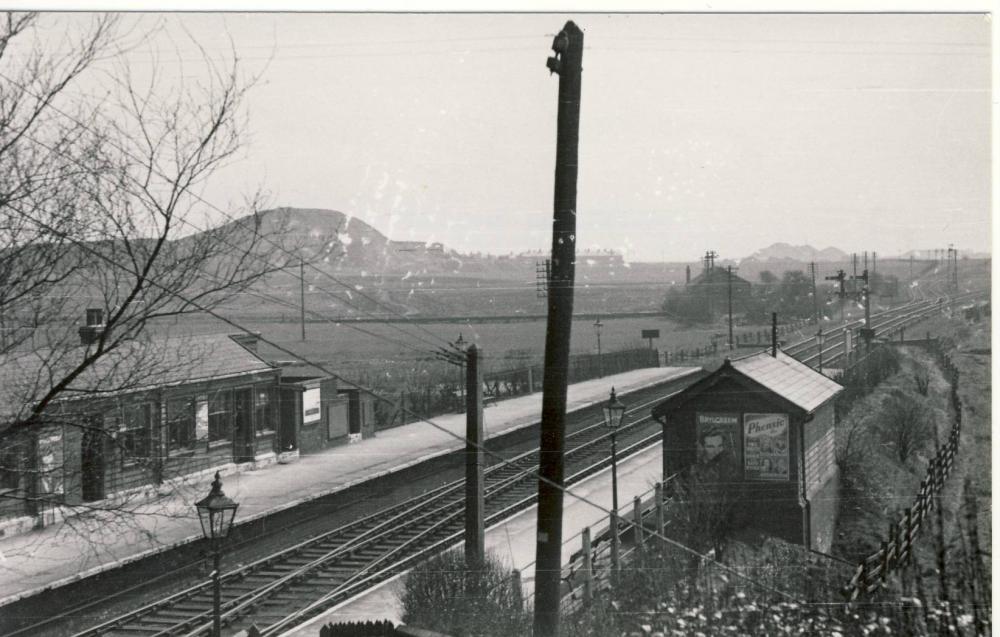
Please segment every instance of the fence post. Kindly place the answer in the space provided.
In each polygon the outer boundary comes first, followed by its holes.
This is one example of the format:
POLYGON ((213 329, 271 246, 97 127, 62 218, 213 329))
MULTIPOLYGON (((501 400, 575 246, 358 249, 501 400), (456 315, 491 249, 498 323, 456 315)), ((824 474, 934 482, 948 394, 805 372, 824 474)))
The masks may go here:
POLYGON ((656 532, 661 535, 664 534, 665 524, 665 517, 663 497, 663 482, 658 482, 655 486, 654 492, 656 511, 656 532))
POLYGON ((583 586, 583 598, 584 604, 589 605, 593 598, 593 574, 592 553, 591 536, 589 527, 585 527, 582 532, 582 535, 583 575, 584 579, 583 586))
POLYGON ((927 506, 927 477, 921 480, 920 487, 918 494, 918 523, 922 522, 926 512, 927 506))
POLYGON ((516 607, 523 610, 523 596, 521 576, 521 572, 517 569, 513 569, 511 575, 512 590, 516 607))
POLYGON ((912 555, 912 542, 913 530, 912 507, 907 507, 905 514, 905 523, 903 539, 905 550, 905 556, 903 556, 902 563, 909 563, 912 555))
POLYGON ((635 540, 637 549, 641 553, 643 549, 643 538, 642 515, 642 508, 640 496, 636 496, 633 501, 635 529, 635 540))
POLYGON ((890 561, 889 544, 887 541, 882 541, 881 544, 882 557, 881 566, 881 582, 882 586, 886 586, 890 561))
POLYGON ((859 586, 859 595, 868 593, 868 579, 869 575, 868 570, 868 561, 866 556, 861 561, 861 568, 858 580, 859 586))
POLYGON ((616 577, 620 568, 620 539, 618 531, 618 514, 617 510, 613 510, 610 515, 610 521, 609 530, 611 534, 611 552, 612 572, 616 577))

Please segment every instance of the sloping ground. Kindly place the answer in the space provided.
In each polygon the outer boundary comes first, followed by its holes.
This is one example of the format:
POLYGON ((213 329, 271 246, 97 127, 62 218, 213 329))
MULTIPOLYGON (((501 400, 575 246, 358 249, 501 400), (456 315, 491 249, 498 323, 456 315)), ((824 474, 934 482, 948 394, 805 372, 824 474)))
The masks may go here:
MULTIPOLYGON (((967 323, 957 318, 951 319, 943 317, 928 324, 927 329, 933 333, 950 334, 954 342, 952 359, 960 373, 959 396, 963 406, 963 430, 958 464, 950 486, 959 485, 969 476, 972 482, 979 512, 978 523, 978 535, 985 541, 992 537, 991 517, 992 513, 991 404, 991 325, 988 320, 977 323, 967 323)), ((989 556, 984 556, 989 567, 989 556)))
POLYGON ((901 366, 900 371, 882 383, 870 394, 858 402, 837 426, 838 448, 838 461, 841 471, 841 503, 832 553, 853 562, 877 550, 891 520, 899 520, 899 511, 910 505, 926 472, 928 462, 935 453, 933 439, 929 438, 906 462, 900 462, 885 426, 885 406, 892 396, 901 396, 908 401, 925 403, 924 415, 933 420, 940 438, 944 438, 952 423, 947 403, 950 387, 930 353, 918 347, 899 348, 901 366), (925 370, 929 377, 928 396, 919 395, 915 378, 920 370, 925 370))

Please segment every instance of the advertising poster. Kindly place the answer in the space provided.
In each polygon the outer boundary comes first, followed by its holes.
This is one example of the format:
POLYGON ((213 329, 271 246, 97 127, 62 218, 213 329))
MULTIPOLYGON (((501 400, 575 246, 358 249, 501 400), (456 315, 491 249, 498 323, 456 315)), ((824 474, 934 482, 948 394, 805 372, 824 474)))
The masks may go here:
POLYGON ((197 398, 196 407, 195 430, 195 439, 199 441, 206 441, 209 437, 209 410, 208 399, 206 395, 199 395, 197 398))
POLYGON ((740 427, 740 419, 738 413, 720 413, 696 412, 697 462, 702 471, 709 471, 721 479, 741 478, 740 427))
POLYGON ((61 433, 38 438, 39 482, 40 495, 48 495, 63 494, 64 490, 63 481, 63 443, 61 433))
POLYGON ((749 413, 744 415, 744 442, 745 474, 748 479, 769 480, 789 480, 789 451, 788 418, 787 414, 755 414, 749 413))
POLYGON ((302 402, 303 408, 303 423, 309 423, 319 421, 321 416, 320 411, 320 388, 306 389, 303 394, 302 402))

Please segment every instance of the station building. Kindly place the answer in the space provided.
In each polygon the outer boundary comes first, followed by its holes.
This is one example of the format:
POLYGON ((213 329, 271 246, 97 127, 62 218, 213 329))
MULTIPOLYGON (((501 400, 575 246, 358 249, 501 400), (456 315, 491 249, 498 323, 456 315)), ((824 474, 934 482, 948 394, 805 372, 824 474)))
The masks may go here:
MULTIPOLYGON (((0 437, 0 534, 19 532, 53 519, 61 506, 85 505, 197 480, 214 472, 256 468, 374 435, 372 404, 356 390, 339 388, 335 378, 320 375, 283 377, 282 369, 258 356, 256 336, 215 334, 129 341, 101 357, 44 408, 43 415, 21 431, 10 430, 0 437)), ((25 417, 50 378, 60 378, 88 352, 88 337, 81 328, 81 347, 63 352, 36 350, 0 359, 0 417, 7 427, 25 417)))
POLYGON ((834 397, 843 389, 840 385, 779 350, 774 355, 769 351, 727 361, 717 370, 654 407, 651 415, 662 424, 664 477, 680 474, 724 482, 734 495, 734 525, 753 528, 818 551, 830 550, 836 516, 839 478, 835 457, 834 397))

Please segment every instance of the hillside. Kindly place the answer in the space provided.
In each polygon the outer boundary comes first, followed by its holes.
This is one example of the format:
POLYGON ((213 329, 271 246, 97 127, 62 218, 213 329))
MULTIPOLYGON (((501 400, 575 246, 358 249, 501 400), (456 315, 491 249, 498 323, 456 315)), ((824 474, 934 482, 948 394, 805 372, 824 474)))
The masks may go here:
POLYGON ((797 261, 801 262, 820 261, 842 261, 848 259, 849 255, 833 246, 818 250, 809 245, 794 246, 787 243, 778 242, 756 252, 743 260, 762 261, 797 261))

